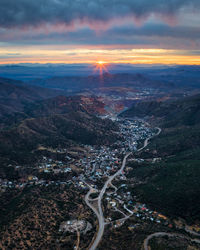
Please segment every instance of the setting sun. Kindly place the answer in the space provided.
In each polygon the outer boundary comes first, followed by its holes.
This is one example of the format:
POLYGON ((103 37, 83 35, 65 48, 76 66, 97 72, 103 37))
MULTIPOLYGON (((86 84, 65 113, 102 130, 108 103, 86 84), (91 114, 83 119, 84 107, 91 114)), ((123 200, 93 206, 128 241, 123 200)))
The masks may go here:
POLYGON ((106 63, 103 61, 100 61, 96 62, 100 65, 102 65, 106 63))
POLYGON ((103 75, 104 72, 108 72, 106 65, 105 67, 106 62, 102 61, 97 61, 94 71, 97 72, 98 71, 100 75, 103 75))

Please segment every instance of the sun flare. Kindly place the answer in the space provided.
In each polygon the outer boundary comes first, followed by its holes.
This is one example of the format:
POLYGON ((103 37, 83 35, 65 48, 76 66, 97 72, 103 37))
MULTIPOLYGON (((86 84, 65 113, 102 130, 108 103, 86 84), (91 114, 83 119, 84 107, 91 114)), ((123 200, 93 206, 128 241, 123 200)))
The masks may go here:
POLYGON ((107 63, 103 61, 97 61, 96 64, 94 71, 97 72, 99 72, 100 75, 103 75, 104 72, 108 72, 108 70, 105 64, 107 63))
POLYGON ((104 61, 98 61, 97 64, 102 65, 106 64, 105 63, 104 61))

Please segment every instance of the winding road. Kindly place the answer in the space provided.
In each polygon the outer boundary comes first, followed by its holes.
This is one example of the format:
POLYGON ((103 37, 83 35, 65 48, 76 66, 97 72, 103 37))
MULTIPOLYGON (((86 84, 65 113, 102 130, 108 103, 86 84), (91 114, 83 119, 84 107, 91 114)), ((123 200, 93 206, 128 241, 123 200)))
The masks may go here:
POLYGON ((172 234, 163 232, 156 232, 158 233, 154 233, 148 236, 144 241, 144 250, 149 250, 148 245, 150 240, 155 237, 161 237, 165 236, 172 237, 178 237, 176 236, 183 237, 181 236, 176 234, 172 234))
POLYGON ((150 240, 155 237, 164 237, 162 236, 175 237, 184 238, 191 241, 192 242, 194 242, 200 244, 200 240, 198 239, 192 239, 184 235, 173 233, 159 232, 155 232, 157 233, 154 233, 150 235, 144 240, 144 245, 143 243, 144 250, 149 250, 148 245, 150 240))
MULTIPOLYGON (((89 190, 85 197, 85 201, 87 205, 91 208, 96 215, 98 219, 98 231, 95 239, 92 243, 89 249, 91 250, 95 250, 97 247, 103 236, 106 223, 105 220, 103 213, 102 206, 102 199, 108 186, 111 185, 112 187, 112 182, 118 175, 122 174, 125 167, 127 158, 132 154, 132 152, 128 152, 125 156, 123 160, 121 168, 113 175, 108 178, 100 192, 99 196, 94 200, 98 201, 98 212, 97 209, 88 201, 91 201, 91 199, 89 199, 90 194, 94 192, 94 189, 88 185, 90 189, 89 190)), ((144 141, 144 146, 137 150, 138 152, 142 150, 149 144, 149 140, 156 136, 160 134, 161 130, 160 128, 156 128, 158 129, 158 132, 154 135, 148 138, 144 141)))

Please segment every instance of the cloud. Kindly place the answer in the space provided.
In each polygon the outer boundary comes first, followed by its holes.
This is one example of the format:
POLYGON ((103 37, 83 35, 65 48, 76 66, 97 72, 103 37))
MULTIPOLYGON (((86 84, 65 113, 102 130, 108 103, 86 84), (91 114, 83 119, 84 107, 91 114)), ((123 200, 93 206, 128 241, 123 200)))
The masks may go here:
POLYGON ((154 14, 170 22, 171 19, 181 10, 188 8, 192 10, 198 9, 200 6, 200 0, 124 0, 33 0, 1 0, 0 13, 0 27, 5 28, 23 27, 24 28, 48 23, 51 24, 56 24, 60 23, 70 25, 77 21, 89 23, 107 22, 113 19, 125 18, 126 16, 132 17, 137 21, 143 20, 154 14))
POLYGON ((6 46, 11 47, 17 45, 21 46, 28 45, 49 45, 60 46, 64 45, 83 46, 121 47, 140 48, 188 49, 195 50, 199 49, 200 43, 200 0, 0 0, 0 36, 1 46, 6 46))
POLYGON ((174 27, 172 27, 162 23, 146 23, 141 27, 137 27, 132 24, 127 24, 120 26, 111 27, 103 31, 99 34, 89 28, 85 28, 68 31, 59 31, 56 27, 51 29, 51 32, 46 33, 41 30, 33 29, 34 28, 24 31, 19 29, 13 30, 0 31, 1 41, 8 42, 12 45, 43 45, 67 45, 80 46, 84 45, 97 46, 101 45, 104 47, 109 45, 115 48, 118 45, 131 48, 138 47, 145 48, 184 49, 199 49, 200 43, 200 27, 194 27, 178 25, 174 27))
POLYGON ((19 53, 0 53, 0 59, 14 58, 18 58, 23 57, 23 54, 19 53))

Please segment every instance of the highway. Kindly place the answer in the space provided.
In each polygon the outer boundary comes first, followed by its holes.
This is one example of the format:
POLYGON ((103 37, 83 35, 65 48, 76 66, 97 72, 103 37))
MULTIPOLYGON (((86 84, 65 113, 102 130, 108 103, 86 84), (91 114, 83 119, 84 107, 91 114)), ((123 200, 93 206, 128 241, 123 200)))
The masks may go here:
POLYGON ((121 174, 125 166, 126 162, 126 160, 131 153, 130 151, 124 158, 123 161, 121 168, 113 175, 109 177, 107 181, 105 183, 98 197, 98 208, 99 212, 98 215, 96 214, 98 218, 99 224, 98 232, 95 240, 90 248, 90 250, 95 250, 99 243, 103 235, 105 226, 105 221, 104 217, 101 203, 102 201, 103 196, 109 184, 111 185, 112 180, 117 176, 121 174))
MULTIPOLYGON (((126 161, 128 157, 132 154, 132 152, 128 152, 125 156, 123 160, 121 168, 113 175, 108 178, 100 192, 99 196, 95 200, 99 201, 98 202, 98 212, 97 209, 88 201, 91 201, 91 199, 89 199, 90 194, 94 192, 94 189, 88 185, 90 189, 86 195, 85 197, 85 201, 87 205, 91 208, 96 215, 98 219, 98 225, 99 223, 98 230, 95 240, 92 243, 89 249, 91 250, 95 250, 101 240, 104 233, 105 225, 106 225, 105 220, 103 213, 102 206, 102 199, 108 186, 111 185, 112 187, 112 182, 118 175, 122 174, 124 169, 126 165, 126 161)), ((156 134, 151 137, 147 138, 144 142, 144 146, 137 150, 138 152, 142 150, 149 144, 149 140, 155 136, 159 135, 161 131, 161 129, 159 128, 157 128, 158 130, 157 134, 156 134)))

